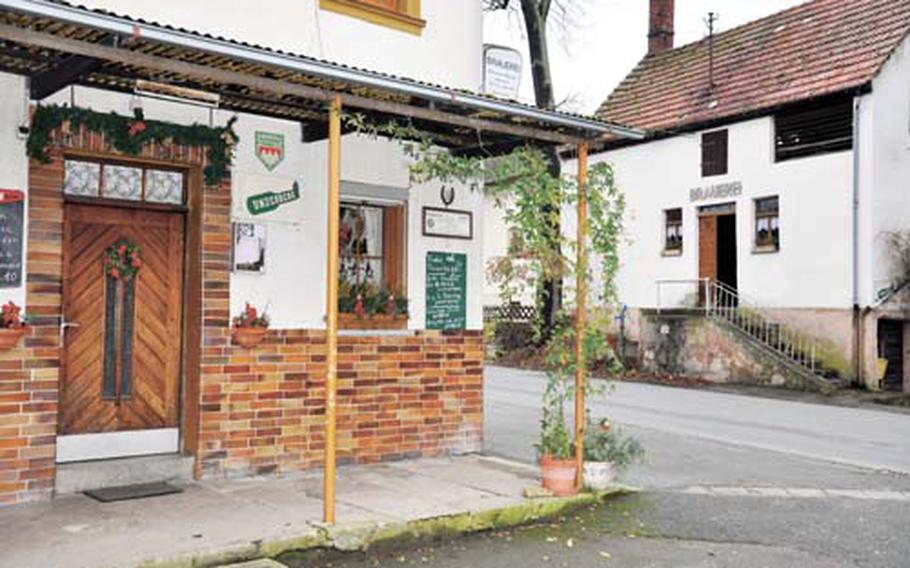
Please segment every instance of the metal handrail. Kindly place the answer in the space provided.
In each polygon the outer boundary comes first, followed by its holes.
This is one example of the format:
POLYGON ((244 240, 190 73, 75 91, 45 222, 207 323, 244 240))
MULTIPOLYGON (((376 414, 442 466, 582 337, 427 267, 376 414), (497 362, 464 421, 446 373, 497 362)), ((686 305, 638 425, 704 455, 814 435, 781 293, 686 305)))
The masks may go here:
POLYGON ((696 294, 696 305, 692 306, 704 310, 705 315, 714 319, 723 320, 782 356, 815 374, 819 371, 818 350, 818 341, 804 333, 795 331, 771 320, 758 303, 727 284, 708 278, 697 279, 660 279, 656 281, 657 299, 657 313, 660 314, 664 307, 662 290, 666 285, 683 284, 692 286, 696 294))

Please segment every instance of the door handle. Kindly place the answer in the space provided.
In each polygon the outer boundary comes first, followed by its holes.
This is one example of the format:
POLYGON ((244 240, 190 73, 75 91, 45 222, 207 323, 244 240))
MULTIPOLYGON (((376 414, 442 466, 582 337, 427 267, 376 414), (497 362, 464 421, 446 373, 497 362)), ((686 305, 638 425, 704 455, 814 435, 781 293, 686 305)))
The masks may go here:
POLYGON ((79 327, 80 324, 76 322, 69 322, 64 319, 60 324, 59 328, 59 344, 61 348, 64 346, 65 340, 65 333, 67 328, 72 327, 79 327))

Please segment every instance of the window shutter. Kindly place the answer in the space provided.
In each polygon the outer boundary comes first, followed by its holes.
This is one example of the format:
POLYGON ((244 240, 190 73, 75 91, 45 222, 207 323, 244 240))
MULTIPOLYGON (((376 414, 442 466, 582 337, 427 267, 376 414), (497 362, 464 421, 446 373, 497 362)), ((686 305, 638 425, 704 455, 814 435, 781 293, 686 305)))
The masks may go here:
POLYGON ((383 263, 384 267, 383 284, 391 291, 401 294, 405 293, 404 273, 405 243, 404 237, 405 233, 405 206, 400 206, 384 207, 383 263))
POLYGON ((702 136, 702 176, 704 177, 727 174, 728 170, 728 130, 721 130, 719 131, 704 133, 702 136))

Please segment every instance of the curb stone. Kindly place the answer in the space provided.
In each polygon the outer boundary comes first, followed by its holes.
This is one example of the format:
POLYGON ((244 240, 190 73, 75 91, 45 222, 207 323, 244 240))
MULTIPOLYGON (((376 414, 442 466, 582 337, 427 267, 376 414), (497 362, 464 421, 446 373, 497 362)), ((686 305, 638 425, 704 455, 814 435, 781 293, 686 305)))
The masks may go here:
POLYGON ((388 546, 421 539, 450 538, 469 533, 498 529, 506 529, 557 516, 565 512, 606 500, 612 497, 637 492, 636 488, 617 484, 607 490, 595 493, 582 493, 572 497, 528 499, 516 505, 483 511, 467 512, 405 522, 362 522, 330 526, 319 523, 311 523, 312 531, 299 537, 266 541, 257 540, 231 549, 200 552, 174 559, 153 560, 139 564, 136 568, 239 568, 257 560, 274 558, 285 552, 324 548, 346 552, 363 551, 374 546, 388 546))

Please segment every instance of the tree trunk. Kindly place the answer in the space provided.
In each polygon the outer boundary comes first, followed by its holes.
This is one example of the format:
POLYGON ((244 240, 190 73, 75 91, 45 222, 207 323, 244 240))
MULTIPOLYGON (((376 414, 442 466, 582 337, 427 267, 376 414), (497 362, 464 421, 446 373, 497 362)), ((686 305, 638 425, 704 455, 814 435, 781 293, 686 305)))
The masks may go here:
MULTIPOLYGON (((555 106, 555 100, 549 60, 546 23, 551 0, 521 0, 521 4, 528 41, 536 106, 552 110, 555 106)), ((562 282, 560 278, 547 278, 538 283, 538 305, 541 311, 540 315, 543 339, 548 339, 553 329, 558 313, 562 307, 562 282)), ((549 164, 549 174, 557 179, 561 174, 560 160, 555 147, 549 147, 544 151, 549 164)), ((552 246, 557 249, 560 245, 560 225, 558 221, 549 227, 552 246)), ((545 219, 549 219, 552 211, 546 210, 542 212, 545 219)))

